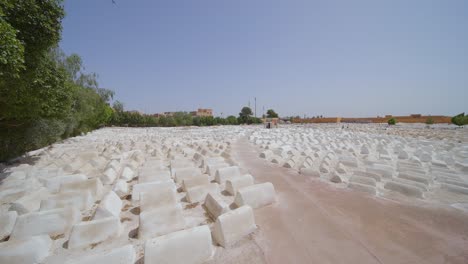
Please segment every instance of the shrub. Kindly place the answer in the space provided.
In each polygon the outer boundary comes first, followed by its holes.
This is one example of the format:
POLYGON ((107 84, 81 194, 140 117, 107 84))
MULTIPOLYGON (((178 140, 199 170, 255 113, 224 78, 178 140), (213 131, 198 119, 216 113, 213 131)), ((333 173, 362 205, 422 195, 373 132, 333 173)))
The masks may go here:
POLYGON ((430 117, 428 118, 427 119, 425 123, 429 125, 430 125, 434 124, 434 120, 430 117))
POLYGON ((463 113, 461 113, 457 115, 453 117, 452 116, 451 122, 456 125, 458 126, 462 126, 468 124, 468 116, 464 116, 466 115, 463 113))
POLYGON ((395 125, 397 122, 395 118, 390 118, 387 123, 390 125, 395 125))

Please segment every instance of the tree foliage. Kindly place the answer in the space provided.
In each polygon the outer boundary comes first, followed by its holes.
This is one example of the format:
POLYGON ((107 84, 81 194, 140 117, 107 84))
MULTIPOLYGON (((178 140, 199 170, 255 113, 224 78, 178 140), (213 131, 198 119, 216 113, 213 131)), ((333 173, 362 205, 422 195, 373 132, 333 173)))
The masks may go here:
POLYGON ((277 113, 272 109, 268 109, 267 112, 267 118, 277 118, 279 117, 277 113))
POLYGON ((430 117, 428 117, 425 122, 427 125, 431 125, 434 124, 434 119, 430 117))
POLYGON ((82 60, 77 54, 67 56, 57 47, 62 29, 61 22, 64 15, 62 0, 24 0, 20 1, 12 0, 0 0, 0 161, 20 155, 27 151, 45 146, 60 139, 86 132, 106 124, 112 115, 113 111, 108 102, 113 98, 113 91, 100 88, 97 81, 97 73, 85 73, 82 60))
POLYGON ((253 113, 250 107, 243 107, 241 110, 241 111, 239 114, 238 122, 241 124, 250 124, 252 123, 252 119, 251 117, 253 113))
POLYGON ((395 125, 397 122, 395 118, 391 118, 386 122, 390 125, 395 125))
MULTIPOLYGON (((136 111, 117 111, 115 107, 109 122, 110 125, 119 126, 142 127, 166 127, 189 126, 205 126, 228 125, 237 125, 240 121, 234 116, 228 116, 227 118, 207 116, 194 116, 186 112, 177 112, 170 116, 159 116, 143 114, 136 111)), ((260 123, 262 120, 252 118, 252 123, 260 123)))
POLYGON ((452 117, 451 120, 452 123, 458 126, 468 125, 468 116, 464 114, 466 113, 461 113, 457 115, 452 117))

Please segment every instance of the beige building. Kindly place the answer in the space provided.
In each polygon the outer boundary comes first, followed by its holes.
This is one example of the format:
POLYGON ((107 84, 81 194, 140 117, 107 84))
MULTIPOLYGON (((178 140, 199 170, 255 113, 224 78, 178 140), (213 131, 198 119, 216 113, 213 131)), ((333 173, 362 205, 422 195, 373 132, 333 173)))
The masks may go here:
POLYGON ((200 108, 196 111, 193 111, 191 112, 192 116, 198 116, 200 117, 205 116, 203 117, 213 116, 213 110, 211 109, 204 109, 200 108))

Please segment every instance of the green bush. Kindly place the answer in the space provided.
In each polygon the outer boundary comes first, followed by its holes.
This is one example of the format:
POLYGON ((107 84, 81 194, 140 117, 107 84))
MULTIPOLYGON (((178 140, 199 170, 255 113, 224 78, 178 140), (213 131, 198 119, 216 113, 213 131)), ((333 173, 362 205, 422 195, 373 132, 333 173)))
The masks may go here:
POLYGON ((395 118, 391 118, 386 122, 390 125, 395 125, 397 122, 395 118))
POLYGON ((434 124, 434 120, 430 117, 428 118, 427 118, 425 123, 428 125, 430 125, 434 124))
POLYGON ((451 122, 456 125, 459 126, 467 125, 468 123, 468 116, 467 116, 463 113, 461 113, 457 115, 453 117, 452 116, 451 122))

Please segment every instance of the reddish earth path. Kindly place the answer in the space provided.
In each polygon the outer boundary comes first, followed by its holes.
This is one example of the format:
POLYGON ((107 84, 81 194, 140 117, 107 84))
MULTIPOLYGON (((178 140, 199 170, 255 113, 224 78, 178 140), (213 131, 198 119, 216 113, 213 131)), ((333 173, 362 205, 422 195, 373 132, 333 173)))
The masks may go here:
POLYGON ((346 189, 337 188, 327 183, 305 177, 290 169, 282 168, 265 161, 257 156, 260 152, 245 139, 241 139, 232 146, 232 155, 242 168, 246 168, 255 178, 256 182, 272 182, 277 192, 278 203, 255 210, 256 222, 260 229, 254 240, 261 249, 267 263, 430 263, 468 263, 468 215, 452 208, 442 208, 429 205, 423 207, 408 205, 370 196, 346 189))

